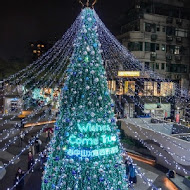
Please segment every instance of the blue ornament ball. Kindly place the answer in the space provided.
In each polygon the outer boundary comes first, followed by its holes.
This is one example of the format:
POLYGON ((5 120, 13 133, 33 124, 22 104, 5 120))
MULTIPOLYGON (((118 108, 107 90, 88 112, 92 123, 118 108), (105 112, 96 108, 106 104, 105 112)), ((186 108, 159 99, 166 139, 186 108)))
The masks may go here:
POLYGON ((97 47, 97 43, 94 43, 93 46, 95 49, 97 47))
POLYGON ((48 182, 48 180, 46 179, 44 179, 44 183, 47 184, 48 182))
POLYGON ((63 89, 64 91, 68 90, 68 87, 66 86, 65 85, 63 89))
POLYGON ((56 187, 55 184, 52 184, 52 188, 55 188, 56 187))
POLYGON ((118 164, 115 164, 115 168, 119 167, 118 166, 118 164))
POLYGON ((70 120, 69 118, 66 118, 66 121, 67 123, 71 121, 70 120))
POLYGON ((83 95, 80 97, 84 98, 86 96, 83 95))
POLYGON ((89 80, 89 77, 86 77, 86 80, 89 80))
POLYGON ((55 130, 59 130, 59 126, 57 126, 56 125, 55 130))
POLYGON ((101 176, 99 179, 100 182, 103 182, 104 180, 103 176, 102 178, 101 176))
POLYGON ((82 58, 80 57, 79 56, 78 61, 82 61, 82 58))
POLYGON ((76 171, 74 170, 72 170, 72 175, 76 175, 76 171))
POLYGON ((111 121, 113 124, 115 122, 115 118, 112 118, 111 121))

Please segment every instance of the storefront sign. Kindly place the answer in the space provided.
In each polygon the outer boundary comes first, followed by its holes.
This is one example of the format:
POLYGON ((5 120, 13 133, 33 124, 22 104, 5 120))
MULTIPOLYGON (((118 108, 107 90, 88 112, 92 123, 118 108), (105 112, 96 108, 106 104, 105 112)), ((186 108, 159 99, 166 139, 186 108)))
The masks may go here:
POLYGON ((68 149, 67 151, 67 155, 72 156, 86 157, 90 157, 103 156, 117 153, 119 151, 118 146, 114 146, 116 147, 106 148, 92 150, 88 150, 80 149, 82 150, 76 149, 68 149))

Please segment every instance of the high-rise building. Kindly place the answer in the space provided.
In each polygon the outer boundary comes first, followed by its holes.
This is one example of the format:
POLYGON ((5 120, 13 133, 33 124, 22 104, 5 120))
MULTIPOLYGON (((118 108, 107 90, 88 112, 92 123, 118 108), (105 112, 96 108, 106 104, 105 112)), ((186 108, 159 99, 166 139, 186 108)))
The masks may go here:
POLYGON ((144 69, 149 68, 158 73, 162 76, 170 79, 177 82, 182 89, 189 89, 189 67, 190 62, 189 51, 189 35, 190 23, 187 17, 186 11, 184 7, 184 0, 164 0, 166 1, 158 0, 135 0, 131 8, 128 12, 126 19, 126 24, 121 27, 121 35, 117 37, 122 43, 125 46, 134 54, 137 59, 141 61, 144 69))
POLYGON ((30 45, 30 56, 32 61, 34 61, 38 59, 41 55, 47 51, 50 47, 49 45, 43 42, 39 41, 35 42, 31 42, 30 45))

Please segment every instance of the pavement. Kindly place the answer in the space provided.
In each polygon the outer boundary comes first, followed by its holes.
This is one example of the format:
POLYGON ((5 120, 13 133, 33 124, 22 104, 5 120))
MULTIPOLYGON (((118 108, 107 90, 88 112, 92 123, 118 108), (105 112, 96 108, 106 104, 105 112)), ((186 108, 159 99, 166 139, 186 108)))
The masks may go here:
MULTIPOLYGON (((18 139, 15 144, 12 144, 4 153, 0 152, 0 190, 6 190, 14 185, 13 183, 17 169, 20 167, 25 171, 27 171, 27 160, 28 150, 25 150, 21 155, 19 159, 4 170, 1 170, 2 165, 7 163, 11 158, 19 153, 28 142, 32 135, 36 135, 36 132, 40 130, 42 126, 36 126, 30 133, 26 135, 22 147, 19 144, 18 139)), ((183 184, 183 177, 178 175, 172 179, 168 179, 166 176, 168 169, 163 167, 159 165, 153 165, 143 162, 143 160, 148 159, 143 155, 138 153, 132 150, 127 150, 135 155, 137 155, 143 159, 134 159, 134 163, 137 164, 137 167, 140 172, 145 175, 146 179, 150 179, 153 184, 158 188, 160 188, 163 190, 189 190, 189 188, 183 184)), ((42 169, 41 171, 38 163, 33 173, 26 175, 25 180, 25 185, 24 190, 41 190, 41 185, 42 169)), ((134 189, 139 190, 153 190, 151 186, 150 186, 142 180, 142 176, 137 175, 137 184, 133 185, 135 186, 128 189, 130 190, 134 189)), ((40 138, 43 143, 42 148, 47 144, 44 133, 40 138)), ((7 124, 9 129, 14 124, 7 124)), ((4 143, 10 142, 8 138, 4 143)), ((4 145, 0 142, 0 148, 4 145)), ((52 124, 49 125, 52 126, 52 124)), ((0 131, 1 133, 1 128, 0 131)))

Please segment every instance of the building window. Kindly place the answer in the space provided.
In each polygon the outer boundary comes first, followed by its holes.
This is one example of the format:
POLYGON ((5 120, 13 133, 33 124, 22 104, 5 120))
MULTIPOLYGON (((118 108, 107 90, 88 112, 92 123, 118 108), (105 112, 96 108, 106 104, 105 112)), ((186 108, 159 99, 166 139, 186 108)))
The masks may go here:
POLYGON ((161 69, 164 70, 165 70, 165 63, 162 63, 161 65, 161 69))
POLYGON ((150 69, 150 65, 149 62, 145 62, 145 69, 150 69))
POLYGON ((180 47, 179 46, 175 46, 174 54, 179 55, 180 53, 180 47))
POLYGON ((145 81, 144 84, 144 96, 153 96, 154 92, 154 85, 152 81, 151 82, 147 81, 145 81))
POLYGON ((187 67, 188 69, 187 65, 179 64, 171 64, 170 68, 170 72, 179 73, 187 73, 188 70, 187 67))
POLYGON ((156 50, 159 51, 160 49, 159 44, 156 44, 156 50))
POLYGON ((145 51, 154 52, 156 51, 156 44, 154 43, 145 42, 145 51))
POLYGON ((37 50, 33 50, 33 53, 37 53, 37 50))
POLYGON ((124 91, 123 87, 123 83, 122 80, 118 80, 116 83, 116 95, 123 95, 123 89, 124 91))
POLYGON ((160 25, 158 25, 156 27, 158 33, 160 30, 160 25))
POLYGON ((116 88, 116 81, 112 80, 113 81, 108 81, 108 88, 111 94, 115 94, 116 88))
POLYGON ((145 31, 148 32, 156 33, 156 24, 145 23, 145 31))
POLYGON ((188 30, 182 29, 176 29, 175 31, 175 35, 179 37, 188 37, 188 30))
POLYGON ((156 63, 156 69, 159 70, 159 63, 156 63))
POLYGON ((141 42, 130 42, 129 41, 128 46, 129 51, 143 51, 143 43, 141 42))
POLYGON ((161 82, 161 86, 160 93, 161 96, 174 96, 175 94, 175 86, 173 82, 161 82))
POLYGON ((124 94, 131 96, 135 96, 135 81, 125 81, 124 88, 124 94))
POLYGON ((166 63, 166 72, 170 72, 170 64, 168 63, 166 63))
POLYGON ((165 51, 166 49, 166 45, 164 44, 162 44, 162 51, 165 51))
POLYGON ((155 65, 156 64, 152 63, 152 68, 153 72, 155 69, 155 65))
POLYGON ((162 27, 162 32, 165 32, 166 30, 165 26, 162 27))
POLYGON ((166 30, 166 34, 169 36, 174 36, 175 34, 175 27, 169 26, 167 26, 166 30))

